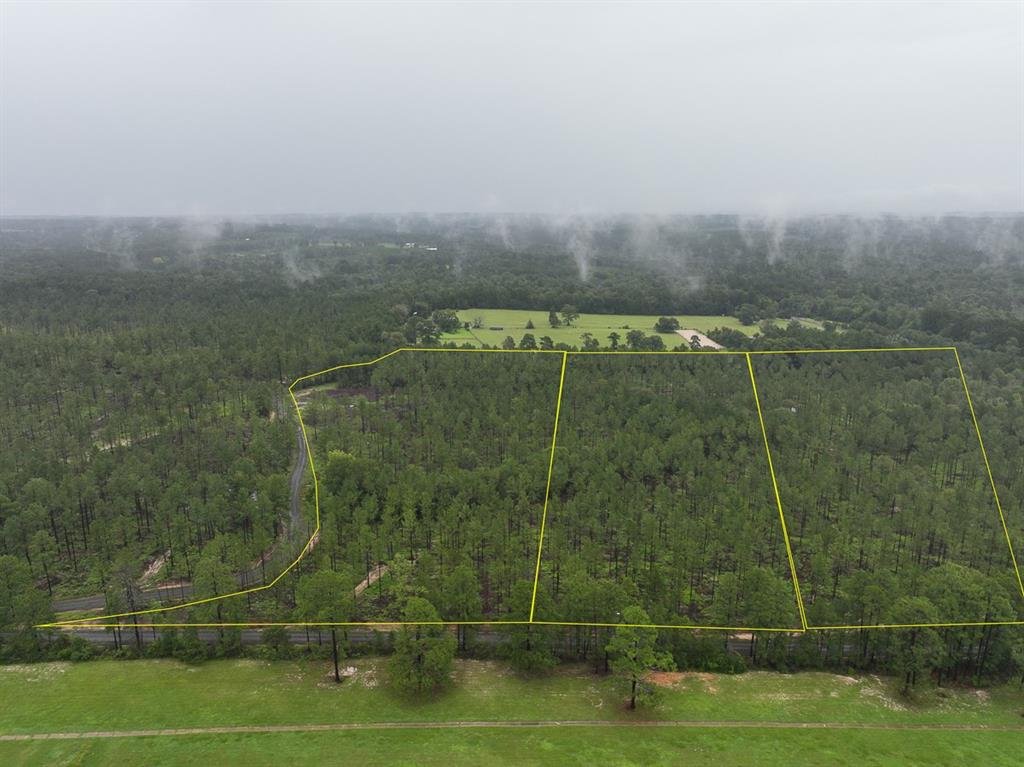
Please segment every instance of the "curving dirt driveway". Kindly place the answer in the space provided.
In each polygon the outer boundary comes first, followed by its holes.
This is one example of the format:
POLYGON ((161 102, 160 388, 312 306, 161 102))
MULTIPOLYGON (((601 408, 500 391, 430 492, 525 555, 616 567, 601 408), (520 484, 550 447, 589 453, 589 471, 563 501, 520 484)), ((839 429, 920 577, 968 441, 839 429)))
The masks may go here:
MULTIPOLYGON (((290 477, 290 505, 288 529, 282 533, 274 544, 275 547, 286 541, 294 539, 303 526, 301 489, 303 478, 308 465, 308 455, 301 427, 296 420, 297 455, 290 477)), ((171 585, 166 584, 146 589, 140 588, 136 593, 136 604, 140 607, 155 601, 186 600, 191 598, 193 594, 192 583, 183 579, 171 585)), ((51 600, 51 608, 56 612, 103 609, 107 603, 104 594, 100 593, 85 596, 51 600)), ((248 570, 238 573, 239 587, 246 588, 263 582, 262 571, 259 561, 248 570)), ((309 553, 316 541, 312 541, 303 553, 309 553)))

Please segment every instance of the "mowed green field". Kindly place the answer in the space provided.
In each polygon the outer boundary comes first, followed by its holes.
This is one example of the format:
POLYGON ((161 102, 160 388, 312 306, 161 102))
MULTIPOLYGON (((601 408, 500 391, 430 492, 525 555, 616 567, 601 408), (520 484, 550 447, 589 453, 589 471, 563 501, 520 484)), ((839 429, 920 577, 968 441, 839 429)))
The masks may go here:
MULTIPOLYGON (((487 344, 499 347, 507 336, 512 336, 518 344, 524 333, 533 333, 535 337, 550 336, 554 342, 580 346, 582 333, 590 332, 603 346, 609 345, 608 336, 613 331, 618 333, 623 344, 630 329, 639 329, 654 335, 654 326, 659 316, 600 314, 581 314, 571 327, 552 328, 548 321, 548 313, 541 311, 506 309, 471 309, 459 310, 458 315, 463 322, 471 322, 480 317, 483 327, 444 335, 441 340, 487 344), (535 327, 532 331, 525 326, 531 319, 535 327), (490 330, 499 326, 503 330, 490 330)), ((744 326, 734 317, 723 316, 677 315, 681 328, 689 328, 704 332, 717 327, 734 329, 749 335, 759 331, 757 326, 744 326)), ((679 334, 661 334, 667 348, 671 349, 684 342, 679 334)))
POLYGON ((897 694, 895 681, 877 677, 852 678, 821 673, 781 674, 758 671, 734 676, 688 673, 665 676, 661 704, 655 709, 628 712, 618 682, 572 666, 540 679, 523 679, 496 662, 460 660, 453 688, 418 702, 399 698, 384 684, 383 660, 361 659, 351 662, 357 673, 341 685, 334 685, 324 662, 219 661, 191 667, 174 661, 95 662, 0 666, 0 735, 246 726, 392 722, 434 722, 439 728, 301 732, 230 733, 11 742, 0 742, 0 764, 210 763, 276 764, 289 758, 356 759, 363 764, 563 764, 567 763, 664 764, 853 765, 962 764, 968 756, 985 765, 1019 764, 1018 744, 1024 741, 1024 729, 1006 732, 877 729, 878 725, 951 724, 1024 728, 1024 695, 1015 684, 987 690, 927 690, 908 701, 897 694), (458 728, 458 722, 638 722, 655 720, 718 723, 713 727, 522 727, 458 728), (799 729, 768 726, 782 722, 874 724, 876 729, 799 729))
MULTIPOLYGON (((625 344, 625 336, 630 330, 639 329, 653 335, 658 315, 581 314, 571 327, 560 326, 554 329, 549 325, 547 312, 530 310, 470 308, 458 311, 458 317, 464 322, 472 323, 477 319, 482 320, 482 327, 443 335, 441 340, 500 346, 508 335, 518 343, 525 333, 533 333, 535 337, 548 336, 556 343, 564 343, 576 346, 582 346, 582 334, 590 332, 603 348, 609 345, 608 335, 613 331, 620 335, 620 343, 625 344), (525 326, 531 319, 535 327, 531 330, 525 326), (499 326, 502 330, 491 330, 499 326)), ((759 332, 759 324, 745 326, 736 317, 712 315, 675 315, 682 329, 692 329, 705 333, 715 328, 729 328, 750 336, 759 332)), ((667 349, 671 349, 683 343, 683 338, 675 333, 661 334, 667 349)), ((800 323, 816 329, 822 329, 822 322, 801 318, 800 323)), ((790 320, 778 319, 776 323, 786 325, 790 320)))
POLYGON ((1022 735, 1018 732, 950 732, 882 730, 793 730, 771 729, 566 727, 560 728, 387 730, 200 735, 98 739, 83 741, 41 741, 29 743, 0 743, 0 763, 7 765, 157 764, 162 765, 238 764, 256 766, 294 763, 325 764, 356 764, 365 767, 392 765, 587 765, 722 767, 741 765, 793 767, 833 767, 841 764, 862 767, 960 767, 971 764, 989 767, 1019 767, 1022 735))

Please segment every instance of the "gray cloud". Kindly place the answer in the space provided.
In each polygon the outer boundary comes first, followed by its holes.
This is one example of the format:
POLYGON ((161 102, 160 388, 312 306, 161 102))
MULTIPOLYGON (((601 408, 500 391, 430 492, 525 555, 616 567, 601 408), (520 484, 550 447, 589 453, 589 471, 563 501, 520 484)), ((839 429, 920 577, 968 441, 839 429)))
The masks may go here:
POLYGON ((786 4, 463 4, 7 3, 0 5, 0 208, 4 214, 218 215, 392 211, 540 212, 569 217, 579 212, 738 212, 778 218, 803 213, 891 211, 906 214, 1024 209, 1024 7, 1020 3, 786 4))

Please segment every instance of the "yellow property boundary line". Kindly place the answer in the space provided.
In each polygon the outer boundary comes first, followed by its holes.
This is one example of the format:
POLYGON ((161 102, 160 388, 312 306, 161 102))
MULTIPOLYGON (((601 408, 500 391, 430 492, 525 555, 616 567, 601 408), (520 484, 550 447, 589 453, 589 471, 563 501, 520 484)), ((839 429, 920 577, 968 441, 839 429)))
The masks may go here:
POLYGON ((529 622, 533 622, 540 571, 548 505, 550 497, 550 493, 560 413, 568 354, 563 352, 552 437, 546 487, 541 521, 534 580, 529 617, 529 622))
POLYGON ((797 575, 752 363, 752 356, 817 354, 952 351, 954 355, 1020 590, 1024 599, 1024 585, 1013 547, 957 348, 953 346, 901 347, 740 351, 719 350, 699 351, 613 351, 522 350, 401 347, 370 361, 342 364, 296 378, 288 388, 298 419, 313 481, 316 526, 309 539, 295 559, 269 583, 229 593, 185 602, 181 604, 113 614, 37 624, 35 628, 124 628, 122 623, 94 623, 105 620, 168 612, 261 591, 272 587, 294 568, 311 548, 320 530, 319 486, 311 446, 294 389, 298 384, 338 370, 371 366, 402 352, 528 354, 560 354, 562 359, 539 541, 529 619, 525 621, 458 621, 298 622, 142 623, 135 621, 130 625, 142 628, 176 628, 193 627, 226 628, 285 626, 307 627, 391 627, 407 625, 522 625, 644 628, 797 633, 828 630, 1024 625, 1024 621, 983 621, 906 624, 842 625, 817 626, 808 624, 797 575), (664 624, 632 624, 534 620, 534 616, 561 404, 568 357, 589 355, 677 356, 684 355, 744 356, 747 365, 785 544, 801 624, 801 628, 707 626, 664 624))
POLYGON ((745 359, 749 374, 761 432, 763 439, 772 485, 774 496, 779 514, 788 561, 795 594, 798 612, 802 628, 806 630, 808 625, 791 547, 773 462, 758 392, 751 357, 748 352, 745 359))

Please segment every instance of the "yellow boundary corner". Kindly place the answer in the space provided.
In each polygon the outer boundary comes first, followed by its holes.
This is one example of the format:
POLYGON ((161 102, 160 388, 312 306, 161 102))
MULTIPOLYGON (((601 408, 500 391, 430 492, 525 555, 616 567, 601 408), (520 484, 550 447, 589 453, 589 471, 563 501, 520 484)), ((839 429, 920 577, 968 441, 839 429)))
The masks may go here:
POLYGON ((652 628, 744 632, 774 632, 798 634, 810 631, 1016 625, 1024 625, 1024 621, 952 622, 937 623, 816 626, 807 622, 764 421, 752 363, 752 356, 775 355, 953 351, 1021 593, 1024 598, 1024 584, 1016 559, 1005 518, 958 352, 955 346, 928 347, 876 347, 837 349, 809 349, 742 351, 717 350, 703 351, 614 351, 521 350, 402 347, 369 361, 337 365, 296 378, 288 388, 300 426, 314 486, 315 529, 297 557, 269 583, 225 594, 155 608, 38 624, 36 628, 92 629, 123 628, 123 623, 95 623, 105 620, 168 612, 261 591, 273 587, 299 563, 312 546, 320 530, 319 488, 311 446, 294 389, 297 384, 342 369, 371 366, 402 352, 530 354, 561 354, 562 359, 544 504, 541 521, 530 614, 526 621, 438 621, 416 622, 390 621, 366 622, 262 622, 131 623, 139 628, 256 628, 276 626, 293 627, 397 627, 405 625, 515 625, 652 628), (706 626, 691 625, 599 623, 533 620, 534 614, 563 388, 568 357, 584 355, 632 355, 636 356, 679 355, 744 356, 747 365, 787 553, 801 624, 800 628, 706 626))
POLYGON ((1024 585, 1009 533, 1005 517, 981 432, 959 355, 958 351, 955 347, 953 350, 957 367, 961 380, 969 409, 993 495, 1009 550, 1010 555, 1022 597, 1024 597, 1024 585))
POLYGON ((529 623, 534 621, 535 605, 539 580, 547 512, 549 502, 560 413, 568 354, 563 351, 562 358, 560 376, 553 428, 546 487, 541 520, 535 571, 529 618, 529 623))
POLYGON ((808 626, 806 616, 787 528, 767 434, 750 353, 745 358, 748 370, 761 432, 763 439, 774 496, 779 515, 796 601, 799 616, 802 628, 806 630, 808 626))

